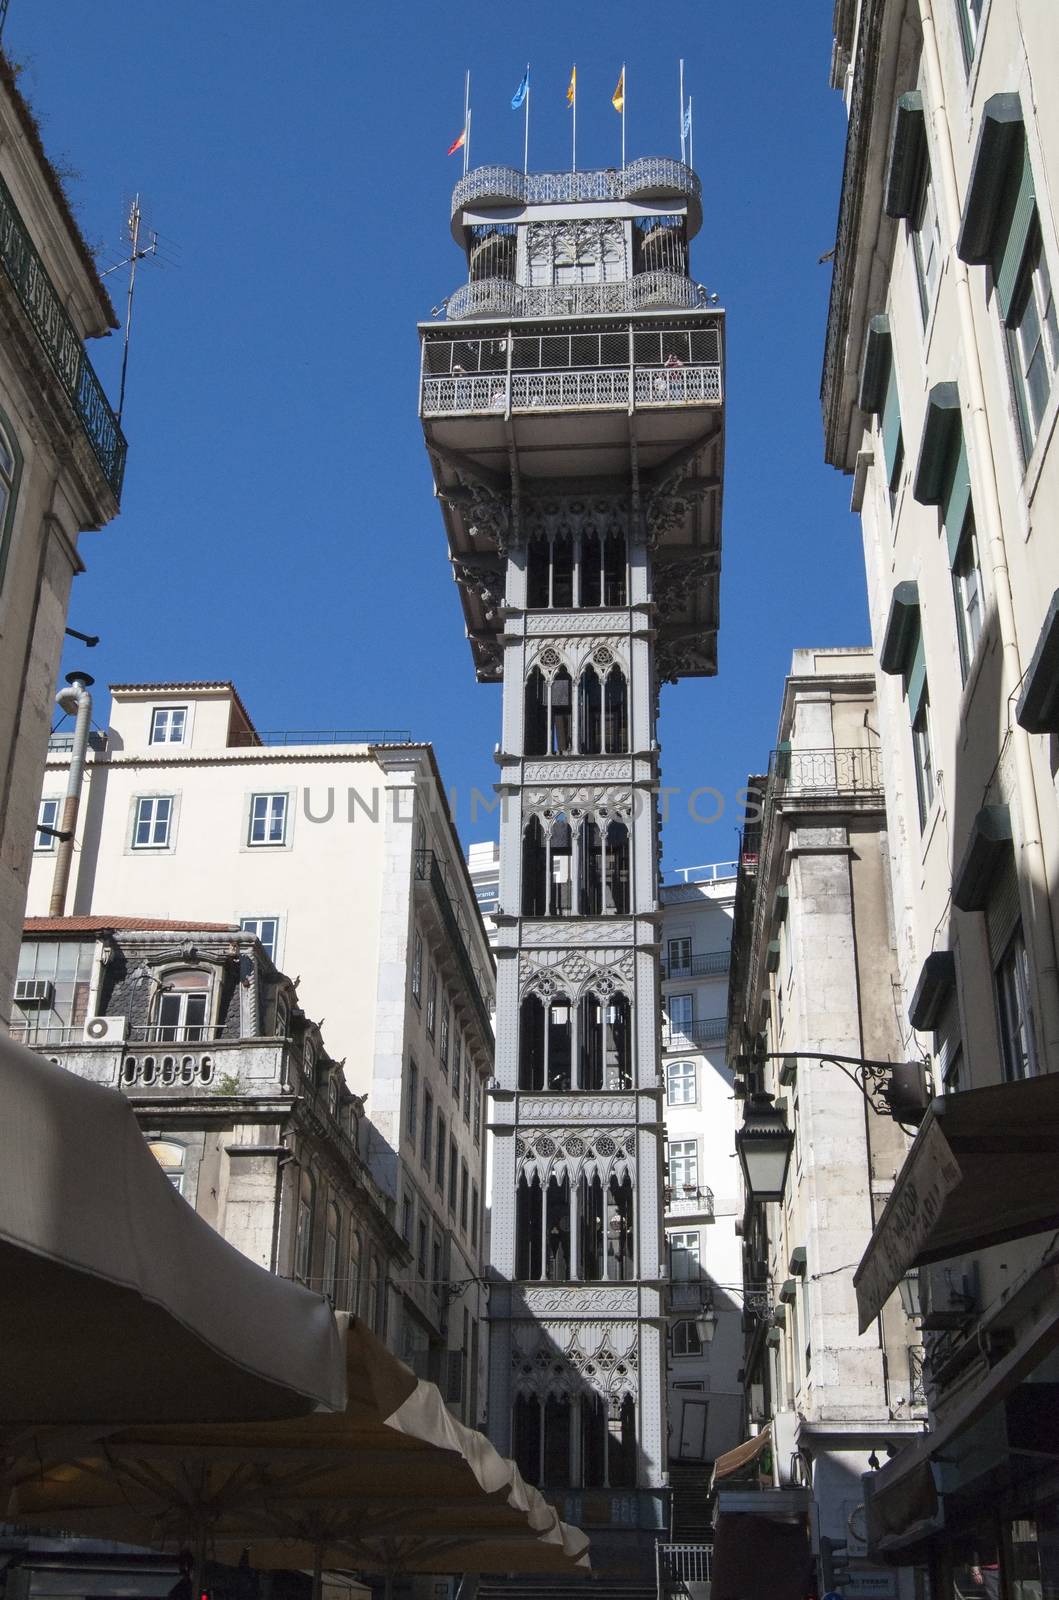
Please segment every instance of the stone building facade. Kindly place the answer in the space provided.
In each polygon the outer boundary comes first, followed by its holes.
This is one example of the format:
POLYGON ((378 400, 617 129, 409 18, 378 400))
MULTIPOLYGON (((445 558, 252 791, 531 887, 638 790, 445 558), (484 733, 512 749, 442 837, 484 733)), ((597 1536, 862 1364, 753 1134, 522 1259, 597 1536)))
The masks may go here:
POLYGON ((902 1055, 931 1054, 938 1100, 928 1115, 856 1276, 862 1323, 869 1324, 905 1274, 913 1274, 920 1302, 933 1435, 864 1481, 873 1547, 896 1562, 929 1563, 936 1594, 947 1597, 995 1579, 1006 1599, 1055 1587, 1059 1498, 1058 1424, 1052 1410, 1047 1444, 1040 1437, 1059 1356, 1059 1304, 1053 1259, 1055 1126, 1059 1115, 1059 810, 1055 790, 1059 561, 1054 532, 1059 505, 1059 325, 1053 288, 1058 271, 1059 15, 1054 7, 975 0, 860 0, 836 7, 832 82, 846 97, 849 121, 823 382, 826 459, 850 474, 864 542, 897 934, 895 984, 902 1055))
POLYGON ((35 816, 72 581, 83 566, 78 544, 81 531, 101 528, 117 514, 125 460, 125 440, 84 350, 85 342, 117 327, 114 311, 10 65, 0 53, 0 1027, 7 1024, 29 869, 35 816))
POLYGON ((593 1530, 593 1564, 653 1573, 653 1537, 666 1523, 665 1339, 658 957, 657 695, 664 680, 715 671, 723 434, 723 318, 689 274, 688 246, 702 219, 699 180, 678 162, 643 159, 618 172, 524 174, 498 167, 470 171, 453 193, 452 233, 466 253, 468 282, 446 299, 446 321, 421 327, 420 412, 478 678, 504 685, 498 791, 502 800, 497 928, 497 1062, 491 1102, 490 1434, 529 1479, 555 1494, 565 1517, 593 1530))

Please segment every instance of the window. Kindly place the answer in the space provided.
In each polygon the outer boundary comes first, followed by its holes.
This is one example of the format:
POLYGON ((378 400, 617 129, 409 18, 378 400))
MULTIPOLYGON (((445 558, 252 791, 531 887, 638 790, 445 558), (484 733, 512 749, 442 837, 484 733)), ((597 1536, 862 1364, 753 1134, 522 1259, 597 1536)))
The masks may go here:
POLYGON ((457 1207, 458 1177, 458 1147, 454 1137, 450 1137, 449 1150, 449 1175, 448 1202, 449 1210, 455 1215, 457 1207))
POLYGON ((437 1128, 435 1152, 435 1182, 438 1189, 444 1193, 447 1143, 447 1130, 446 1119, 439 1109, 437 1117, 437 1128))
POLYGON ((369 1262, 368 1293, 366 1311, 366 1319, 370 1328, 376 1332, 380 1332, 379 1324, 380 1304, 380 1272, 378 1258, 373 1252, 369 1262))
POLYGON ((27 1043, 69 1042, 80 1038, 84 1023, 88 1016, 88 1003, 97 956, 97 946, 94 940, 83 942, 63 939, 25 940, 20 947, 17 970, 19 992, 34 994, 37 1000, 16 1001, 17 1010, 12 1019, 12 1034, 27 1043))
POLYGON ((172 796, 139 797, 136 802, 132 843, 135 849, 161 849, 169 847, 173 804, 172 796))
POLYGON ((336 1297, 338 1252, 340 1223, 338 1209, 333 1201, 329 1201, 326 1210, 326 1222, 322 1287, 321 1291, 334 1307, 336 1297))
POLYGON ((426 1219, 420 1219, 418 1226, 417 1271, 421 1278, 426 1279, 427 1275, 428 1227, 426 1219))
POLYGON ((440 1297, 443 1288, 442 1275, 442 1245, 439 1230, 435 1227, 432 1240, 431 1277, 431 1286, 435 1296, 440 1297))
POLYGON ((149 741, 151 745, 172 743, 179 744, 184 743, 187 720, 187 707, 160 707, 153 710, 149 741))
POLYGON ((995 981, 1001 1042, 1006 1078, 1010 1081, 1032 1077, 1036 1072, 1036 1053, 1030 997, 1030 978, 1027 952, 1020 923, 1016 928, 996 968, 995 981))
POLYGON ((286 841, 286 830, 288 795, 284 793, 271 794, 256 794, 251 797, 250 818, 248 840, 249 846, 283 846, 286 841))
POLYGON ((1030 454, 1040 426, 1059 364, 1059 320, 1049 272, 1044 252, 1039 221, 1034 221, 1020 270, 1018 284, 1007 326, 1008 347, 1026 455, 1030 454))
POLYGON ((941 244, 935 190, 931 178, 929 160, 924 150, 922 171, 916 208, 909 224, 922 321, 926 325, 934 302, 940 268, 941 244))
POLYGON ((460 1229, 466 1234, 468 1226, 469 1182, 469 1174, 466 1162, 461 1159, 460 1186, 460 1229))
POLYGON ((294 1277, 303 1283, 307 1283, 310 1269, 313 1222, 314 1196, 314 1184, 310 1173, 303 1168, 300 1176, 295 1241, 294 1277))
POLYGON ((674 1357, 691 1356, 698 1356, 702 1354, 702 1343, 694 1322, 690 1320, 681 1320, 672 1326, 672 1352, 674 1357))
POLYGON ((270 960, 275 962, 277 958, 279 921, 277 917, 263 917, 257 918, 245 917, 240 920, 240 928, 255 935, 270 960))
POLYGON ((671 1063, 668 1069, 668 1103, 674 1105, 694 1103, 697 1097, 696 1076, 696 1066, 694 1062, 685 1060, 671 1063))
POLYGON ((33 848, 35 852, 54 852, 58 842, 53 834, 39 831, 42 827, 53 830, 58 828, 62 801, 58 798, 45 798, 40 801, 38 809, 38 830, 35 835, 33 848))
POLYGON ((410 1191, 406 1190, 403 1195, 402 1208, 401 1233, 404 1241, 410 1245, 412 1241, 414 1210, 414 1203, 410 1191))
POLYGON ((464 1064, 463 1100, 462 1107, 463 1120, 468 1126, 470 1122, 472 1082, 472 1075, 473 1067, 469 1058, 464 1064))
POLYGON ((692 954, 692 941, 690 937, 681 937, 668 940, 668 959, 666 977, 686 976, 691 974, 692 954))
POLYGON ((983 614, 982 583, 973 513, 968 511, 952 567, 952 580, 962 680, 966 683, 982 628, 983 614))
POLYGON ((453 1098, 459 1106, 461 1087, 462 1044, 462 1038, 457 1029, 454 1035, 452 1053, 451 1088, 453 1098))
POLYGON ((428 978, 427 989, 426 1022, 426 1029, 429 1036, 433 1038, 435 1033, 437 1004, 437 968, 431 967, 428 978))
POLYGON ((21 471, 21 455, 11 435, 0 419, 0 586, 3 581, 19 479, 21 471))
POLYGON ((429 1088, 424 1088, 421 1151, 421 1163, 429 1170, 433 1152, 433 1114, 434 1104, 432 1092, 429 1088))
POLYGON ((148 1140, 148 1148, 161 1167, 167 1178, 180 1195, 185 1196, 186 1160, 186 1146, 175 1141, 161 1140, 148 1140))
POLYGON ((670 1268, 671 1279, 675 1282, 686 1282, 699 1279, 700 1273, 700 1238, 697 1230, 669 1233, 670 1268))
POLYGON ((481 1080, 475 1080, 475 1106, 474 1111, 473 1134, 475 1144, 479 1145, 481 1141, 483 1118, 483 1096, 481 1080))
POLYGON ((693 995, 685 994, 669 995, 664 1002, 671 1036, 690 1037, 693 1023, 693 995))
POLYGON ((881 445, 887 484, 889 508, 892 517, 895 510, 904 465, 904 449, 896 371, 891 354, 882 410, 878 419, 881 445))
POLYGON ((442 1072, 447 1075, 448 1071, 450 1028, 450 1009, 443 999, 440 1031, 439 1052, 440 1063, 442 1072))
POLYGON ((974 60, 977 47, 986 0, 954 0, 957 10, 965 67, 969 70, 974 60))
POLYGON ((360 1236, 355 1230, 351 1230, 349 1246, 348 1276, 346 1297, 348 1310, 356 1315, 359 1310, 360 1288, 361 1254, 362 1249, 360 1236))
POLYGON ((471 1242, 473 1247, 477 1247, 479 1239, 479 1228, 480 1198, 477 1184, 472 1184, 471 1197, 471 1242))
POLYGON ((154 1040, 196 1042, 208 1037, 207 1024, 210 992, 208 975, 196 968, 180 972, 170 972, 164 975, 155 1004, 154 1024, 150 1031, 154 1040))
POLYGON ((676 1192, 682 1189, 694 1191, 698 1188, 697 1140, 669 1141, 668 1148, 669 1180, 671 1188, 676 1192))
POLYGON ((925 828, 935 792, 935 779, 929 720, 929 696, 925 689, 912 723, 912 736, 919 820, 921 831, 925 828))
POLYGON ((416 1140, 418 1123, 418 1100, 419 1078, 418 1068, 415 1060, 410 1060, 407 1079, 406 1128, 409 1140, 414 1145, 416 1140))
POLYGON ((413 954, 411 980, 411 986, 412 998, 418 1006, 421 1002, 423 955, 423 942, 420 934, 415 931, 413 943, 413 954))

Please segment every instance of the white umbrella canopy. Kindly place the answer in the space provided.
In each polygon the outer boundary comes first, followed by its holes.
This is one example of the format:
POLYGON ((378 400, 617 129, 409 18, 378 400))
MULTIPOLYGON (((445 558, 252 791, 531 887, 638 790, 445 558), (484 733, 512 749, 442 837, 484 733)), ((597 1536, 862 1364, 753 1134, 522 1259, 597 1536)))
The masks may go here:
POLYGON ((35 1439, 12 1475, 15 1488, 7 1514, 16 1521, 130 1543, 192 1545, 200 1570, 208 1548, 224 1557, 247 1547, 252 1566, 313 1568, 317 1581, 323 1568, 377 1573, 495 1571, 588 1573, 588 1539, 582 1532, 561 1522, 554 1509, 483 1436, 453 1420, 434 1385, 420 1381, 357 1320, 351 1318, 346 1344, 348 1400, 344 1412, 267 1423, 143 1426, 116 1431, 88 1446, 47 1434, 35 1439))
POLYGON ((49 1424, 103 1426, 141 1421, 213 1421, 302 1415, 320 1405, 339 1411, 345 1403, 345 1358, 333 1313, 325 1300, 258 1267, 220 1238, 175 1191, 148 1150, 130 1106, 120 1093, 82 1080, 8 1040, 0 1039, 0 1422, 9 1454, 21 1432, 49 1424))

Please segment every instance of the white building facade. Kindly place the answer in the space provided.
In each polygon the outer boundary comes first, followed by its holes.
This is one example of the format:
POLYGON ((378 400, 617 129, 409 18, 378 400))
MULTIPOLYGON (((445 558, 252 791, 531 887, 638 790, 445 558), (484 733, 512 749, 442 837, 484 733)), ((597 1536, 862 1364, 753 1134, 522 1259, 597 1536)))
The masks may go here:
MULTIPOLYGON (((323 1026, 351 1091, 365 1098, 373 1136, 365 1153, 373 1177, 395 1206, 396 1227, 412 1253, 412 1267, 380 1298, 376 1328, 424 1374, 443 1382, 448 1352, 468 1350, 471 1392, 447 1391, 469 1421, 481 1417, 485 1361, 483 1333, 484 1087, 492 1075, 493 961, 429 746, 354 737, 257 732, 231 683, 114 685, 107 737, 89 755, 79 816, 68 910, 75 914, 216 918, 256 935, 273 961, 296 976, 297 1004, 323 1026)), ((54 840, 39 835, 30 884, 29 912, 47 912, 55 859, 54 840)), ((69 756, 59 749, 49 757, 41 808, 65 787, 69 756)), ((82 1031, 89 1017, 81 1009, 60 1021, 82 1031)))

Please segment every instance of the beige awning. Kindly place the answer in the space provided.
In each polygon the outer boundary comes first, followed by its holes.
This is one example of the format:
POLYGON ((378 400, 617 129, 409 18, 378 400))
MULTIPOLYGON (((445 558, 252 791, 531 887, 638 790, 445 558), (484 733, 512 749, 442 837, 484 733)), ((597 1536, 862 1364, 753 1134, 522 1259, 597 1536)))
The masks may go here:
POLYGON ((91 1084, 2 1037, 0 1054, 0 1424, 25 1425, 270 1417, 304 1414, 318 1405, 340 1409, 345 1402, 345 1359, 334 1317, 326 1300, 262 1270, 229 1245, 177 1194, 148 1150, 127 1100, 119 1092, 91 1084))
POLYGON ((1059 1184, 1055 1176, 1059 1151, 1059 1074, 1046 1076, 952 1094, 932 1102, 854 1277, 862 1333, 868 1328, 909 1269, 1059 1226, 1059 1184))
POLYGON ((771 1442, 771 1429, 767 1425, 759 1434, 718 1457, 715 1462, 711 1482, 711 1491, 720 1480, 730 1476, 757 1458, 771 1442))

